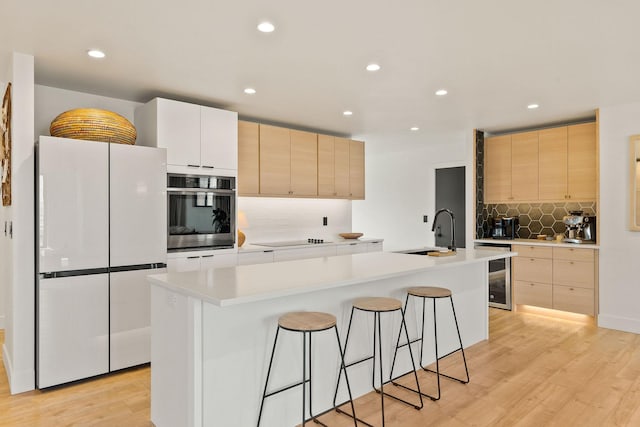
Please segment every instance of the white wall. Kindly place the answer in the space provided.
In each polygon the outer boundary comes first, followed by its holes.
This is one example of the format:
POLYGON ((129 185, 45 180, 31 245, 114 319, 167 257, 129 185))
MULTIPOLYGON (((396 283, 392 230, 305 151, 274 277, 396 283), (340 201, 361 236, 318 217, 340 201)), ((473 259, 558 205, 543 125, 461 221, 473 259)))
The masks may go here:
POLYGON ((640 334, 640 262, 638 262, 640 253, 640 232, 628 231, 630 203, 629 190, 629 136, 640 133, 640 103, 625 105, 600 108, 600 228, 599 232, 600 248, 600 314, 598 318, 599 326, 633 332, 640 334))
POLYGON ((471 247, 474 233, 473 222, 473 196, 472 192, 473 172, 473 147, 472 131, 457 133, 412 147, 403 146, 401 151, 390 151, 386 148, 393 144, 367 141, 366 152, 366 201, 353 201, 353 230, 375 237, 384 238, 384 251, 408 249, 434 245, 434 234, 431 230, 432 222, 435 212, 435 169, 445 167, 466 166, 466 220, 467 247, 471 247), (429 222, 425 224, 422 219, 425 214, 429 216, 429 222))
POLYGON ((136 107, 143 104, 130 101, 67 90, 39 85, 35 85, 35 133, 36 137, 41 135, 50 136, 49 128, 52 120, 58 115, 66 111, 77 108, 95 108, 104 109, 115 112, 123 116, 133 123, 134 119, 134 112, 136 107))
POLYGON ((348 200, 316 199, 300 199, 257 197, 238 197, 238 210, 244 212, 248 225, 240 228, 245 233, 248 243, 317 238, 329 241, 338 238, 338 234, 344 232, 351 232, 351 210, 352 202, 348 200), (328 219, 328 226, 323 226, 322 220, 325 215, 328 219))
POLYGON ((34 361, 34 229, 34 199, 33 194, 34 172, 33 144, 34 140, 34 61, 33 56, 15 53, 12 55, 10 79, 12 83, 12 206, 3 213, 13 224, 13 238, 8 246, 9 279, 6 284, 5 342, 3 348, 3 360, 9 381, 11 393, 17 393, 34 389, 35 384, 34 361))

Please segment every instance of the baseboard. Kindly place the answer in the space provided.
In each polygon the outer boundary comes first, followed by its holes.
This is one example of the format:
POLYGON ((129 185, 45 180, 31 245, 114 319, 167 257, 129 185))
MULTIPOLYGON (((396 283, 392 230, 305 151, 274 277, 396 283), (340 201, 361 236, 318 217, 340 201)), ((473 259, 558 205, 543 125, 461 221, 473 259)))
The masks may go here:
POLYGON ((3 344, 2 348, 3 362, 7 376, 11 394, 16 394, 34 390, 35 388, 35 372, 31 370, 20 372, 14 372, 11 360, 5 344, 3 344))
POLYGON ((617 316, 604 314, 600 313, 598 316, 598 326, 600 327, 634 333, 636 334, 640 334, 640 319, 628 318, 617 316))

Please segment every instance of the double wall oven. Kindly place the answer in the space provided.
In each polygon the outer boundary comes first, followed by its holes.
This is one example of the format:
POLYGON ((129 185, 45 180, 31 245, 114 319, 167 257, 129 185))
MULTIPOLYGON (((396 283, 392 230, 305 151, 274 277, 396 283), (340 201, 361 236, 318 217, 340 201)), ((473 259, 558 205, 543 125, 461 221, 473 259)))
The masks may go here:
POLYGON ((229 177, 176 174, 168 174, 167 181, 167 220, 168 227, 167 243, 169 252, 233 248, 235 243, 236 194, 235 177, 229 177))

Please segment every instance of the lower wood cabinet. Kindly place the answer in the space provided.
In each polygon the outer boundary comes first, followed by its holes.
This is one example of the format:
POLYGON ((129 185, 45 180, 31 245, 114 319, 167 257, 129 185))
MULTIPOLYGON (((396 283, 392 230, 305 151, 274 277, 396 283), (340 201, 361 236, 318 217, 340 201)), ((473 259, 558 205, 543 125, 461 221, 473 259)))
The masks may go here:
POLYGON ((523 304, 555 309, 591 315, 595 315, 597 311, 597 250, 576 248, 514 245, 514 249, 520 255, 513 259, 514 303, 523 304))

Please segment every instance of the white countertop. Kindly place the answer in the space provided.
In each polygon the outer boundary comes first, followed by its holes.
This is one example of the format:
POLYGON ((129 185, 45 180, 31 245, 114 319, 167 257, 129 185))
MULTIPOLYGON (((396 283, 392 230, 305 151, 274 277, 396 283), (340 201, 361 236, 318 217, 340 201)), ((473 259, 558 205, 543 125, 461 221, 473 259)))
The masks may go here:
POLYGON ((246 242, 243 246, 238 248, 238 254, 253 252, 257 252, 272 251, 290 249, 298 249, 310 247, 319 247, 330 246, 345 245, 363 243, 383 242, 383 239, 379 238, 367 238, 349 239, 337 238, 329 242, 324 243, 299 245, 285 246, 269 246, 257 245, 246 242))
POLYGON ((219 268, 188 272, 173 272, 148 276, 152 284, 159 285, 189 296, 196 297, 218 306, 227 306, 306 293, 318 290, 341 287, 404 275, 431 269, 445 268, 513 256, 514 252, 499 253, 488 250, 480 250, 460 249, 455 256, 439 257, 413 255, 385 252, 376 252, 336 256, 272 263, 219 268))
POLYGON ((580 248, 587 249, 599 249, 599 245, 595 244, 589 244, 558 242, 555 240, 522 239, 521 239, 480 239, 474 240, 474 243, 484 243, 520 245, 539 246, 566 247, 580 249, 580 248))

